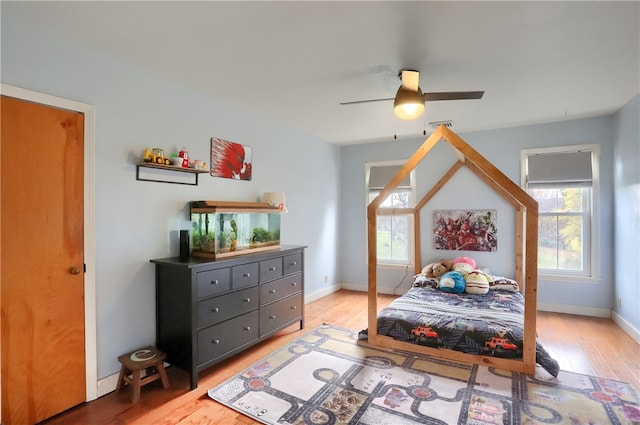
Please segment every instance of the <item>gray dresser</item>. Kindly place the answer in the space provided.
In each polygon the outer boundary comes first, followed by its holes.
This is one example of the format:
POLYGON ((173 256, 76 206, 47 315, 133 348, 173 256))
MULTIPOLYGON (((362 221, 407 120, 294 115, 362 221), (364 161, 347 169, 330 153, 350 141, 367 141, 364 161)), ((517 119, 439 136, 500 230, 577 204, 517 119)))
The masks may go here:
POLYGON ((156 266, 156 305, 157 347, 167 354, 166 362, 189 372, 191 389, 197 388, 198 372, 207 368, 297 322, 304 328, 304 246, 284 246, 279 249, 214 261, 194 257, 182 262, 179 257, 150 260, 156 266))

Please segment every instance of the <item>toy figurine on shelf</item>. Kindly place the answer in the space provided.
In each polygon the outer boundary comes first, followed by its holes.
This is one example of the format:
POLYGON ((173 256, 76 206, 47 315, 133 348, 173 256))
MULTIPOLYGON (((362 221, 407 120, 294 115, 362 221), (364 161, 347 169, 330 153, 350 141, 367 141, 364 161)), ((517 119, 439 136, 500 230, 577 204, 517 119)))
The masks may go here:
POLYGON ((185 147, 181 147, 183 148, 179 151, 178 156, 183 159, 182 163, 182 167, 187 168, 189 168, 189 156, 187 151, 185 147))
POLYGON ((146 148, 143 155, 143 162, 149 162, 162 165, 171 165, 171 160, 164 154, 164 150, 160 148, 155 147, 151 149, 150 148, 146 148))

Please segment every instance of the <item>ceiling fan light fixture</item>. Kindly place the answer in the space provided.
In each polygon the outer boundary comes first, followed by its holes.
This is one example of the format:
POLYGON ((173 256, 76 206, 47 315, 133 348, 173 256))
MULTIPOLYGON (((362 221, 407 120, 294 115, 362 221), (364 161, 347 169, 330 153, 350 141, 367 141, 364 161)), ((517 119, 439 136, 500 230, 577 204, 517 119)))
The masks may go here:
POLYGON ((394 110, 397 117, 404 120, 412 120, 418 118, 424 111, 425 105, 424 96, 419 86, 417 91, 408 90, 401 86, 397 92, 394 101, 394 110))

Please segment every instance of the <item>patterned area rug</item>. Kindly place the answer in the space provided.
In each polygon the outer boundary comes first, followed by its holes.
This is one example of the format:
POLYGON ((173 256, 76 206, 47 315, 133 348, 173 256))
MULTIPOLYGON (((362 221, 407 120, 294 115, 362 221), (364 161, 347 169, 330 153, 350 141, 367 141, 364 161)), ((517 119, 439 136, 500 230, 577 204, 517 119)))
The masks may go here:
POLYGON ((357 341, 358 332, 324 325, 308 333, 220 385, 208 391, 209 397, 264 424, 435 424, 450 425, 527 424, 640 424, 639 394, 627 383, 561 371, 556 379, 540 369, 536 377, 475 365, 455 363, 404 351, 371 348, 365 341, 357 341))

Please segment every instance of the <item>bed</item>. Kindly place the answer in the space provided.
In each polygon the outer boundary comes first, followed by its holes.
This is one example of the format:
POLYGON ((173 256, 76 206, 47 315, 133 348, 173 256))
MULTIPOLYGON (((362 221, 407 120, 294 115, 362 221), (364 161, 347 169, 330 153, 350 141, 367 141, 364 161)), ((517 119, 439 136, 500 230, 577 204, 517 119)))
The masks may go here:
MULTIPOLYGON (((479 295, 464 293, 459 294, 444 292, 438 288, 437 281, 418 275, 409 291, 381 310, 377 316, 377 334, 416 345, 454 351, 475 355, 488 356, 505 359, 518 359, 522 357, 524 328, 524 298, 519 291, 519 285, 511 279, 500 278, 492 283, 491 288, 487 294, 479 295)), ((536 363, 540 365, 552 376, 558 376, 559 365, 548 353, 540 343, 536 343, 536 363)), ((366 339, 366 331, 359 336, 366 339)))
MULTIPOLYGON (((538 206, 536 201, 451 130, 441 124, 426 140, 401 168, 375 199, 367 207, 368 259, 368 328, 363 331, 371 345, 417 352, 450 360, 474 363, 534 375, 536 368, 536 361, 543 358, 552 361, 543 366, 549 371, 557 373, 557 365, 537 342, 536 329, 537 262, 538 228, 538 206), (428 154, 435 145, 442 141, 447 142, 459 158, 411 210, 413 214, 415 236, 414 257, 421 260, 420 234, 421 230, 420 211, 460 168, 467 167, 480 179, 512 205, 516 214, 514 281, 519 283, 517 291, 511 293, 510 299, 517 299, 518 306, 508 305, 509 316, 518 326, 508 322, 500 323, 500 316, 506 316, 495 309, 497 302, 493 297, 502 295, 494 290, 489 297, 481 300, 460 296, 443 295, 433 288, 413 288, 404 296, 395 301, 395 305, 381 311, 377 308, 377 216, 394 213, 381 207, 382 203, 399 184, 428 154), (498 322, 490 326, 501 329, 496 335, 485 334, 478 337, 462 337, 464 347, 455 347, 452 332, 442 330, 427 332, 426 328, 423 337, 419 331, 412 332, 416 338, 411 338, 412 331, 419 327, 428 328, 433 324, 424 318, 429 302, 438 299, 438 307, 442 313, 440 320, 448 314, 453 315, 459 303, 494 306, 494 317, 486 320, 498 322), (497 341, 506 327, 513 333, 501 339, 512 339, 511 344, 517 346, 505 349, 504 341, 497 341), (403 323, 398 320, 399 316, 409 317, 413 315, 420 319, 403 323)), ((417 260, 414 268, 417 276, 421 271, 421 266, 417 260)), ((474 324, 474 328, 480 329, 482 325, 474 324)), ((492 310, 488 307, 482 314, 492 310)))

